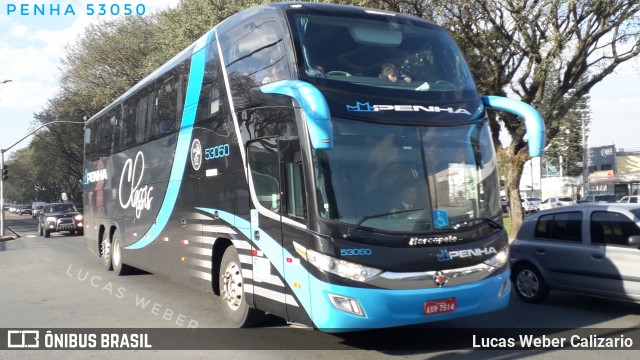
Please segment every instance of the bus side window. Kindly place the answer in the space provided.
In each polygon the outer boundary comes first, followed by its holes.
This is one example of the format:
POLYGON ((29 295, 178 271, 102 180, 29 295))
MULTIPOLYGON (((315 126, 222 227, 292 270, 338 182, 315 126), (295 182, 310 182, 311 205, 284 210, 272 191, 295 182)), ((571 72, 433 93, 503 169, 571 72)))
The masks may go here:
POLYGON ((136 110, 136 143, 141 144, 151 140, 151 126, 153 121, 155 106, 154 108, 155 92, 150 91, 138 98, 136 110))
POLYGON ((255 194, 260 205, 272 211, 279 212, 280 208, 280 203, 278 175, 278 152, 275 138, 268 138, 254 141, 248 144, 248 157, 255 194))
POLYGON ((272 20, 266 21, 260 20, 250 23, 245 23, 229 31, 230 35, 221 36, 222 48, 226 50, 223 55, 229 76, 231 92, 237 110, 241 110, 251 106, 251 100, 249 92, 251 88, 273 82, 290 78, 289 71, 282 34, 277 22, 272 20))
POLYGON ((283 204, 283 214, 292 218, 306 219, 307 215, 306 210, 306 199, 303 174, 302 157, 299 140, 296 139, 292 140, 281 140, 278 142, 281 162, 281 177, 283 185, 283 191, 284 195, 283 204))
POLYGON ((90 152, 87 153, 92 156, 88 156, 89 160, 95 161, 102 157, 106 157, 110 156, 112 152, 114 129, 111 119, 115 117, 115 111, 113 110, 95 120, 93 131, 90 132, 91 138, 90 152))
POLYGON ((153 140, 175 132, 179 130, 186 92, 187 77, 186 72, 186 63, 182 63, 172 70, 160 78, 156 85, 156 111, 154 119, 151 127, 153 140))
POLYGON ((197 126, 209 129, 220 135, 225 136, 229 135, 231 127, 225 114, 225 103, 226 99, 224 86, 219 80, 219 64, 217 60, 217 43, 214 38, 209 46, 202 86, 200 94, 196 116, 196 124, 197 126))

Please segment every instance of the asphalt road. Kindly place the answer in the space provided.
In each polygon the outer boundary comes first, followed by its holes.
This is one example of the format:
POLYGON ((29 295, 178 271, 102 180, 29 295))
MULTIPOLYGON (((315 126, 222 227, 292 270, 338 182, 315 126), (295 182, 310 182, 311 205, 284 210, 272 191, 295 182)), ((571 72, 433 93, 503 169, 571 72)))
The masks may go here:
MULTIPOLYGON (((588 334, 595 330, 578 330, 592 327, 605 337, 624 337, 631 329, 640 327, 640 305, 554 292, 544 304, 537 305, 525 304, 512 294, 511 304, 507 309, 491 314, 426 325, 417 329, 397 329, 350 334, 327 334, 307 329, 293 329, 276 318, 270 318, 261 329, 240 330, 230 329, 221 311, 218 296, 151 274, 141 273, 120 277, 103 269, 99 260, 84 247, 82 237, 54 233, 51 238, 45 239, 36 235, 36 221, 27 216, 6 215, 7 225, 22 236, 16 240, 0 241, 0 329, 58 328, 89 329, 122 328, 142 328, 142 332, 154 329, 211 329, 202 341, 202 334, 194 332, 191 337, 210 349, 215 342, 224 351, 195 350, 161 351, 156 349, 168 344, 157 344, 153 350, 85 351, 48 351, 0 350, 0 358, 63 358, 67 359, 102 358, 167 358, 171 357, 253 359, 257 356, 267 359, 333 359, 337 356, 353 359, 381 359, 400 358, 417 359, 466 356, 490 359, 530 358, 598 359, 615 354, 616 359, 637 358, 638 351, 584 350, 569 350, 543 346, 534 350, 496 349, 498 339, 517 334, 554 337, 558 338, 578 334, 588 334), (483 349, 482 338, 494 343, 483 349), (476 335, 477 341, 467 340, 469 334, 476 335)), ((183 337, 191 330, 184 330, 176 335, 178 341, 188 341, 183 337)), ((640 344, 640 335, 635 337, 640 344)))

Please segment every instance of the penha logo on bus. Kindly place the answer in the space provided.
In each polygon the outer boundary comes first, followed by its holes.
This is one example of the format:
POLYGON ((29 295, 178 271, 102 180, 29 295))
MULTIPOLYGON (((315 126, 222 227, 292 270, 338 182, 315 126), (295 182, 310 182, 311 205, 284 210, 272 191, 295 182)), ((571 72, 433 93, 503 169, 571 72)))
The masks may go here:
POLYGON ((472 115, 468 110, 460 108, 455 109, 451 107, 425 106, 413 105, 372 105, 368 102, 365 103, 357 102, 356 105, 346 105, 347 111, 354 112, 376 112, 385 111, 408 112, 443 112, 453 114, 459 114, 472 115))
POLYGON ((497 250, 493 247, 485 248, 487 247, 481 249, 479 248, 454 251, 450 251, 446 249, 442 249, 440 254, 437 257, 438 261, 449 261, 455 258, 467 258, 479 256, 484 256, 492 254, 497 254, 497 250))
POLYGON ((107 171, 106 169, 102 169, 90 172, 86 169, 85 168, 84 184, 87 184, 102 181, 108 179, 107 171))

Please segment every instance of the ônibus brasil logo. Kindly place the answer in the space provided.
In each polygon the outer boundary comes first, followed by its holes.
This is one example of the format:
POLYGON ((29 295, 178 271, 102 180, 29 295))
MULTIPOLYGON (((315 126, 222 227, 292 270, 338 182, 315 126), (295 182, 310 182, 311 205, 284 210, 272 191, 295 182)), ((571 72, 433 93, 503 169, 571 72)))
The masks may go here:
POLYGON ((376 112, 385 111, 408 112, 443 112, 453 114, 460 114, 471 115, 471 113, 465 109, 448 107, 431 106, 409 105, 372 105, 368 102, 365 103, 357 102, 355 106, 346 105, 347 111, 354 112, 376 112))

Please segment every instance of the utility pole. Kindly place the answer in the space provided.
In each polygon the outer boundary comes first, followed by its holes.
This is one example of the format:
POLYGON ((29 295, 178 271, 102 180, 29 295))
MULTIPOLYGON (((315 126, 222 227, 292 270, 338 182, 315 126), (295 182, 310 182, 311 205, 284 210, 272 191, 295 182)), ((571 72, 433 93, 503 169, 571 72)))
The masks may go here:
POLYGON ((587 152, 588 150, 586 142, 586 136, 585 121, 583 117, 581 117, 582 144, 582 150, 583 172, 583 186, 582 197, 586 196, 588 192, 588 173, 587 152))
MULTIPOLYGON (((1 206, 0 213, 0 239, 5 235, 4 230, 4 195, 3 197, 4 191, 3 186, 4 180, 4 176, 0 176, 0 208, 1 206)), ((4 159, 4 155, 5 149, 0 149, 1 156, 0 161, 0 171, 3 171, 5 168, 4 159)), ((13 81, 10 79, 4 79, 0 84, 4 84, 13 81)))
MULTIPOLYGON (((52 121, 44 124, 32 131, 16 142, 5 149, 0 149, 0 167, 4 168, 4 154, 5 152, 21 142, 41 129, 55 123, 68 123, 85 124, 85 122, 73 121, 52 121)), ((4 210, 4 190, 3 185, 4 181, 0 175, 0 204, 1 208, 0 213, 0 238, 5 237, 4 224, 5 217, 4 210)), ((6 80, 3 82, 7 82, 6 80)))

